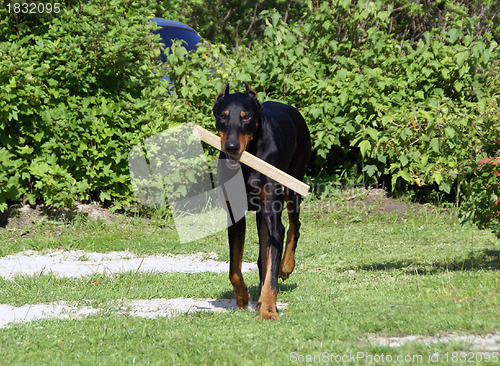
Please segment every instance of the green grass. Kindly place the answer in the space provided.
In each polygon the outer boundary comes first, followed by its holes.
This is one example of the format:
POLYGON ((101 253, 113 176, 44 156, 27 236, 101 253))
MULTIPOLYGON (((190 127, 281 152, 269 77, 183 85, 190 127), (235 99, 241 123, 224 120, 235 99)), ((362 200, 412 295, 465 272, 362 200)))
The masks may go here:
MULTIPOLYGON (((280 309, 280 322, 259 321, 255 312, 199 313, 172 318, 144 319, 118 315, 105 309, 110 300, 188 297, 205 298, 233 298, 232 289, 226 274, 149 274, 127 273, 114 276, 96 275, 80 279, 59 279, 49 275, 0 280, 0 303, 17 305, 64 300, 104 308, 99 314, 76 320, 48 320, 16 325, 0 331, 0 364, 131 364, 270 365, 298 363, 299 357, 336 357, 361 352, 369 356, 422 356, 424 361, 438 351, 440 358, 438 364, 451 364, 452 352, 468 349, 459 343, 431 345, 409 344, 396 348, 369 345, 366 340, 369 333, 384 336, 413 334, 432 335, 448 332, 483 334, 500 330, 500 244, 493 235, 470 226, 461 226, 454 215, 445 210, 411 211, 405 214, 385 213, 377 207, 331 199, 324 201, 313 201, 304 206, 295 273, 279 287, 278 301, 289 303, 287 310, 280 309)), ((172 223, 134 218, 121 218, 110 224, 78 219, 70 224, 42 221, 27 233, 16 230, 0 232, 1 256, 29 249, 43 250, 52 248, 79 249, 102 252, 128 250, 139 254, 216 252, 223 261, 229 259, 225 232, 189 244, 179 245, 172 223)), ((255 261, 258 249, 253 215, 249 214, 244 261, 255 261)), ((258 274, 250 271, 245 278, 254 299, 258 296, 258 274)))

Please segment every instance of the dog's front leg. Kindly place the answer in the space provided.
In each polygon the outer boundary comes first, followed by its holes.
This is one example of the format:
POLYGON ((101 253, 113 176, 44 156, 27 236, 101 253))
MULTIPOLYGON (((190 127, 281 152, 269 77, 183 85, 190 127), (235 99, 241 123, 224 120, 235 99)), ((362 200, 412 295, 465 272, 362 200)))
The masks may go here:
POLYGON ((246 224, 244 216, 241 220, 228 227, 228 236, 230 251, 230 264, 229 279, 234 289, 235 297, 238 308, 243 309, 247 307, 250 299, 248 289, 243 279, 241 269, 244 246, 246 224))
POLYGON ((270 205, 269 202, 279 202, 279 198, 276 200, 263 200, 263 210, 257 217, 259 232, 260 250, 259 263, 260 285, 259 308, 259 318, 264 319, 278 320, 276 306, 278 283, 278 275, 280 266, 285 230, 281 220, 281 210, 277 210, 270 205))

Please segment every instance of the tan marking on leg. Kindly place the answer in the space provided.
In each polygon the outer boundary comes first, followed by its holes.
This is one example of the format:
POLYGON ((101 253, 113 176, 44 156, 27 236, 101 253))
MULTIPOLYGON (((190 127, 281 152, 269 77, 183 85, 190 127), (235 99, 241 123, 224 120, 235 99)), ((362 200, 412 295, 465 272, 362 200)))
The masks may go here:
POLYGON ((264 284, 261 291, 261 306, 259 315, 259 319, 279 320, 276 310, 277 290, 271 290, 271 263, 270 250, 268 245, 266 255, 267 255, 266 266, 266 273, 265 277, 264 284))
POLYGON ((294 225, 290 224, 290 227, 287 232, 287 236, 286 243, 285 252, 281 263, 279 275, 282 279, 282 280, 286 280, 290 275, 293 271, 295 266, 294 253, 294 249, 293 249, 295 237, 295 230, 294 225))
POLYGON ((295 220, 296 218, 295 211, 297 208, 294 203, 290 201, 290 198, 288 194, 285 194, 285 199, 287 204, 287 208, 289 219, 289 227, 287 232, 286 245, 285 250, 282 261, 280 266, 279 275, 283 281, 287 279, 293 271, 295 266, 295 261, 294 257, 295 251, 295 237, 297 229, 295 220))
POLYGON ((237 272, 230 275, 230 282, 232 283, 235 295, 236 303, 239 309, 244 309, 247 307, 250 297, 247 287, 243 280, 242 274, 237 272))
MULTIPOLYGON (((240 227, 233 227, 232 230, 242 230, 236 233, 240 234, 234 238, 235 241, 232 246, 232 250, 230 262, 229 280, 233 286, 236 301, 238 308, 243 309, 247 307, 250 297, 247 286, 244 281, 241 269, 245 236, 245 231, 240 227)), ((242 220, 237 223, 233 226, 240 225, 246 225, 244 221, 242 220)))
POLYGON ((263 292, 260 312, 259 313, 259 319, 272 320, 279 320, 279 318, 276 310, 277 292, 276 290, 272 290, 269 288, 264 287, 263 292))

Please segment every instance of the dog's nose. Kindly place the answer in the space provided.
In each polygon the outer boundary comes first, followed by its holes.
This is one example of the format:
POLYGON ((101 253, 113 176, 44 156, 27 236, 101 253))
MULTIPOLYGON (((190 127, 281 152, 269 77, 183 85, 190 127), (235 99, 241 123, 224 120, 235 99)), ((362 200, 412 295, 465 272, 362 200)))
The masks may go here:
POLYGON ((240 148, 240 144, 238 140, 230 140, 225 142, 224 149, 227 153, 232 154, 236 154, 239 152, 240 148))

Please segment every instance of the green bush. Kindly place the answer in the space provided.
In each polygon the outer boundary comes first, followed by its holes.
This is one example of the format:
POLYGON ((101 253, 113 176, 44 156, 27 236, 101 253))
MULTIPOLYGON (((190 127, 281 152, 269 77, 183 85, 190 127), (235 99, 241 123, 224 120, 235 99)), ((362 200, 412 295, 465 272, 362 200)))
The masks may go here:
POLYGON ((141 2, 104 1, 92 0, 82 5, 78 2, 62 2, 60 13, 36 15, 8 13, 4 6, 0 11, 0 49, 0 134, 0 151, 3 158, 0 167, 0 210, 4 210, 6 201, 21 199, 31 204, 42 202, 51 205, 65 205, 77 200, 97 200, 117 203, 130 201, 130 185, 127 166, 127 154, 131 147, 147 134, 148 124, 155 124, 161 116, 156 100, 162 96, 155 87, 159 82, 157 59, 159 54, 159 37, 152 34, 153 24, 144 21, 150 14, 141 2))
POLYGON ((307 8, 307 1, 267 0, 256 1, 250 0, 161 0, 149 2, 158 17, 176 20, 189 25, 195 29, 207 40, 212 43, 222 43, 237 49, 241 45, 247 45, 260 42, 264 31, 264 19, 258 15, 264 9, 276 9, 286 16, 289 21, 293 22, 298 21, 303 13, 307 8))

